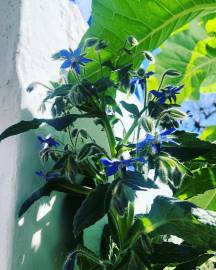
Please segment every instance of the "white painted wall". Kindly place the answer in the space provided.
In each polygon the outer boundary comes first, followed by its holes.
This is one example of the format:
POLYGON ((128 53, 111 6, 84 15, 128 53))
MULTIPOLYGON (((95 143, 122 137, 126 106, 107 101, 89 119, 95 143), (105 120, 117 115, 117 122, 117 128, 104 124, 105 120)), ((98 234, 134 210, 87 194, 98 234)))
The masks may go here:
MULTIPOLYGON (((25 91, 26 87, 33 81, 46 82, 59 78, 59 64, 51 60, 50 56, 59 49, 71 47, 75 49, 87 27, 78 7, 74 4, 66 0, 10 0, 6 1, 0 0, 0 129, 0 133, 8 126, 22 119, 30 119, 34 116, 42 116, 37 110, 46 90, 39 88, 29 95, 25 91)), ((34 205, 31 210, 26 213, 25 217, 18 222, 17 213, 22 202, 29 194, 42 185, 43 181, 34 176, 34 171, 41 167, 38 156, 38 146, 35 139, 35 131, 8 139, 0 143, 0 231, 1 235, 0 248, 0 270, 15 270, 61 269, 63 259, 70 248, 68 240, 62 231, 64 215, 61 210, 65 203, 63 196, 54 194, 51 198, 46 198, 34 205), (63 251, 62 246, 67 247, 63 251)))

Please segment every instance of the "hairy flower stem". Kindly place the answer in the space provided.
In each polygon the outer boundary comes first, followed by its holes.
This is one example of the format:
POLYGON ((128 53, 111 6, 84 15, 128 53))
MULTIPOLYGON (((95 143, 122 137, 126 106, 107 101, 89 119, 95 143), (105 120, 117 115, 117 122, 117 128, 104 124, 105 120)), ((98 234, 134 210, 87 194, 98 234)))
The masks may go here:
POLYGON ((111 126, 109 121, 107 117, 105 116, 106 117, 102 119, 103 121, 104 126, 107 136, 110 149, 111 156, 114 158, 116 157, 116 148, 115 150, 116 142, 115 137, 111 126))
POLYGON ((126 134, 124 138, 121 142, 121 144, 126 144, 129 138, 133 132, 136 127, 138 123, 139 119, 145 111, 147 108, 148 107, 144 107, 141 111, 139 115, 140 116, 136 118, 132 124, 130 128, 126 134))
POLYGON ((144 82, 144 109, 146 107, 147 101, 147 82, 145 77, 144 82))
POLYGON ((161 79, 160 83, 158 87, 158 90, 156 91, 160 91, 161 88, 166 75, 166 73, 164 73, 161 79))

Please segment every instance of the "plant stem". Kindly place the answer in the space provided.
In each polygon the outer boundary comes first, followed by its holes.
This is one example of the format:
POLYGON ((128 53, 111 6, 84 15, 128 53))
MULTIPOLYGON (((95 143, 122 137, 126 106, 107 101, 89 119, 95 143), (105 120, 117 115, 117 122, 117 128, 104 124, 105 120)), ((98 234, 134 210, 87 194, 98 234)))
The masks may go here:
POLYGON ((73 69, 74 68, 71 69, 73 74, 74 74, 74 76, 78 83, 80 83, 81 82, 78 75, 76 73, 73 69))
POLYGON ((146 107, 147 99, 147 82, 145 77, 144 82, 144 109, 146 107))
POLYGON ((100 65, 101 75, 103 78, 103 74, 102 63, 100 53, 99 52, 98 53, 97 52, 99 61, 100 65))
POLYGON ((121 142, 123 144, 127 143, 128 140, 130 136, 133 132, 136 127, 139 120, 139 118, 140 118, 147 108, 148 107, 144 107, 141 111, 139 117, 135 119, 130 128, 126 134, 124 138, 121 142))
POLYGON ((165 77, 166 75, 166 73, 164 73, 161 79, 160 83, 158 87, 158 91, 160 91, 161 88, 165 77))
POLYGON ((116 157, 116 152, 115 147, 116 145, 115 136, 114 136, 112 128, 108 119, 106 115, 105 118, 101 119, 103 120, 103 122, 107 136, 110 149, 110 152, 112 157, 116 157))

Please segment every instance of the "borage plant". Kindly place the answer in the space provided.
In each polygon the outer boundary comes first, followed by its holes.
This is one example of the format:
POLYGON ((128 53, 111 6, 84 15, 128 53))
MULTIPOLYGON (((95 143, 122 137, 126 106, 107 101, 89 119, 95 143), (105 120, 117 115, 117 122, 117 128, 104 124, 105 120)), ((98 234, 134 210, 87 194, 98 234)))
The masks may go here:
MULTIPOLYGON (((180 76, 177 70, 169 69, 164 72, 157 89, 148 89, 148 79, 155 74, 142 68, 136 69, 133 64, 134 58, 134 49, 139 42, 130 35, 119 52, 119 56, 108 61, 102 61, 100 56, 107 45, 105 41, 94 38, 87 39, 82 47, 75 51, 70 50, 61 50, 52 57, 62 62, 61 67, 65 72, 61 82, 52 83, 41 107, 44 111, 47 102, 52 102, 53 119, 34 119, 30 121, 22 121, 6 129, 0 136, 0 140, 33 129, 37 129, 44 123, 65 134, 65 144, 52 136, 44 138, 38 134, 38 139, 42 146, 40 155, 43 162, 52 161, 52 167, 47 172, 37 171, 36 174, 44 179, 44 186, 32 194, 22 205, 18 216, 23 215, 34 202, 44 196, 49 196, 53 190, 71 194, 78 194, 83 201, 80 207, 76 212, 73 223, 73 233, 76 238, 87 228, 105 216, 107 221, 101 237, 100 254, 96 254, 81 244, 69 254, 64 266, 64 270, 73 270, 76 263, 80 269, 110 269, 114 270, 133 269, 165 269, 168 265, 179 269, 194 269, 213 256, 213 252, 216 248, 216 213, 199 208, 186 200, 196 194, 203 192, 203 185, 196 185, 196 180, 200 183, 200 173, 196 174, 197 171, 215 170, 216 158, 216 145, 198 139, 196 134, 178 130, 179 124, 187 115, 181 111, 176 101, 183 85, 165 85, 165 78, 180 76), (157 189, 159 181, 166 184, 173 190, 173 197, 160 196, 156 197, 149 212, 137 215, 134 212, 134 202, 137 191, 157 189), (109 145, 109 152, 93 138, 86 129, 76 127, 75 121, 82 118, 93 118, 95 124, 101 126, 109 145), (137 90, 142 91, 144 98, 140 107, 123 100, 118 104, 116 100, 117 93, 122 91, 129 99, 137 90), (86 74, 86 65, 95 64, 100 71, 100 78, 92 83, 86 74), (126 110, 132 119, 132 125, 126 130, 124 123, 126 110), (126 65, 119 63, 121 53, 127 54, 130 63, 126 65), (116 137, 114 130, 117 124, 122 125, 123 135, 116 137)), ((144 57, 151 61, 153 56, 148 52, 143 52, 144 57)), ((215 182, 208 181, 209 188, 215 188, 215 182)), ((32 84, 27 91, 32 91, 36 85, 32 84)))

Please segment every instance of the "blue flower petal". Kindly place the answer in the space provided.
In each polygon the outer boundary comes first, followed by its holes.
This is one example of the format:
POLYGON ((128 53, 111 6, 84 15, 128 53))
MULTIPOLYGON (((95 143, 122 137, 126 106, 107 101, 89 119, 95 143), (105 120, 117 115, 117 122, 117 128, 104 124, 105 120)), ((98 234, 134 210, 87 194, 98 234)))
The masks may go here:
POLYGON ((143 140, 137 144, 137 149, 139 149, 143 148, 148 144, 153 143, 151 142, 155 140, 155 137, 153 135, 149 134, 147 134, 144 140, 143 140))
POLYGON ((118 164, 114 163, 113 165, 105 168, 106 174, 108 176, 110 176, 116 173, 117 171, 118 173, 118 164))
POLYGON ((83 57, 82 56, 81 63, 86 63, 94 61, 93 60, 83 57))
POLYGON ((50 180, 56 178, 60 176, 60 173, 58 172, 48 172, 47 176, 46 177, 47 180, 50 180))
POLYGON ((170 128, 165 131, 159 134, 161 136, 165 136, 169 135, 175 131, 177 129, 173 128, 170 128))
POLYGON ((54 138, 50 137, 49 138, 45 140, 47 144, 48 142, 49 146, 59 147, 58 146, 60 145, 54 138))
POLYGON ((133 160, 129 159, 127 160, 122 160, 119 162, 123 165, 128 166, 132 163, 133 163, 133 160))
POLYGON ((60 50, 59 53, 60 57, 67 59, 70 59, 71 57, 71 52, 67 50, 63 49, 65 50, 60 50))
POLYGON ((90 27, 92 23, 92 16, 90 16, 87 22, 87 23, 90 27))
POLYGON ((80 66, 77 62, 73 67, 78 75, 79 74, 80 74, 81 71, 80 66))
POLYGON ((148 78, 156 73, 152 71, 151 71, 147 73, 146 74, 146 78, 148 78))
POLYGON ((71 67, 72 63, 72 61, 70 60, 65 60, 61 66, 61 67, 59 68, 64 69, 71 67))
POLYGON ((45 143, 45 141, 41 136, 37 136, 37 138, 41 144, 45 143))
POLYGON ((51 137, 45 138, 44 139, 40 136, 37 136, 38 140, 39 140, 40 144, 48 144, 50 147, 55 146, 53 147, 58 147, 60 145, 55 139, 51 137))
POLYGON ((136 161, 144 163, 147 161, 142 157, 139 157, 134 160, 136 161))
POLYGON ((109 166, 113 165, 114 161, 110 160, 107 158, 101 158, 100 160, 103 166, 109 166))
POLYGON ((172 97, 175 103, 176 103, 176 95, 174 94, 173 93, 172 97))
POLYGON ((161 105, 165 103, 166 101, 166 97, 162 97, 158 99, 158 100, 161 105))
POLYGON ((161 98, 159 97, 163 97, 163 93, 159 92, 155 90, 151 90, 150 92, 156 97, 161 98))
POLYGON ((132 78, 130 80, 130 85, 135 85, 138 80, 138 78, 136 77, 132 78))
POLYGON ((37 176, 45 178, 45 174, 41 171, 36 171, 35 173, 37 176))
POLYGON ((175 93, 179 92, 184 86, 185 85, 182 85, 180 86, 175 89, 175 93))
POLYGON ((81 54, 81 48, 76 48, 78 49, 74 50, 73 55, 75 57, 79 57, 81 54))

